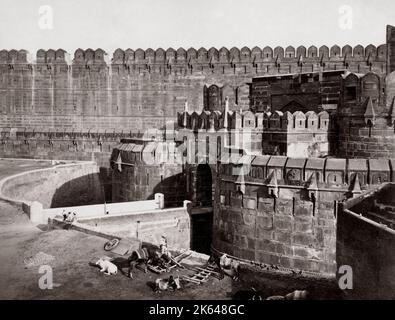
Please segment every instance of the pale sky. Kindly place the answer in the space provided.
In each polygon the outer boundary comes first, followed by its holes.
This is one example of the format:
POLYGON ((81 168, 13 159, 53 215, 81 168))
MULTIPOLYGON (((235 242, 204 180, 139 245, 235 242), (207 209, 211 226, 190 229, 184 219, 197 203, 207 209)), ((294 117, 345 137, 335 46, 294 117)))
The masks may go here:
POLYGON ((395 0, 389 0, 255 0, 93 0, 0 0, 0 49, 25 49, 34 54, 38 49, 61 48, 72 54, 78 48, 101 48, 111 55, 116 48, 164 48, 193 47, 197 49, 203 46, 207 49, 213 46, 219 48, 223 46, 228 47, 258 46, 262 48, 267 45, 272 46, 326 45, 331 46, 336 44, 340 46, 361 44, 365 46, 371 43, 377 46, 385 42, 385 29, 387 24, 395 25, 395 0), (39 13, 39 7, 49 5, 53 11, 53 29, 41 29, 38 24, 43 15, 39 13), (342 15, 338 9, 345 4, 352 8, 352 29, 342 29, 339 19, 342 15))

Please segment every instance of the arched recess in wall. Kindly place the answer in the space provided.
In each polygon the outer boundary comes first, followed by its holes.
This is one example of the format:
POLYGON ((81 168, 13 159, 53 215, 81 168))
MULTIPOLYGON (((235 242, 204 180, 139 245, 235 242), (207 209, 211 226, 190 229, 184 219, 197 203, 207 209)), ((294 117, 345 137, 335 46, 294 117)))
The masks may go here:
POLYGON ((361 96, 363 100, 368 97, 372 98, 373 103, 379 102, 380 100, 380 79, 378 75, 373 73, 366 73, 361 79, 361 96))
POLYGON ((214 85, 209 86, 205 91, 206 96, 205 99, 207 102, 205 108, 205 110, 210 111, 214 111, 216 110, 221 111, 220 91, 219 87, 218 86, 213 84, 214 85))
POLYGON ((207 164, 198 164, 196 171, 196 182, 195 197, 196 205, 206 207, 212 206, 212 175, 210 166, 207 164))
POLYGON ((358 94, 359 96, 359 80, 358 78, 355 74, 351 73, 346 76, 346 77, 343 81, 343 102, 348 103, 355 102, 357 99, 358 94))
POLYGON ((208 103, 208 87, 205 85, 204 84, 203 91, 203 110, 209 110, 208 103))
POLYGON ((307 112, 308 111, 305 106, 304 106, 298 102, 294 100, 293 100, 289 102, 280 109, 281 112, 285 112, 287 111, 293 113, 297 111, 307 112))

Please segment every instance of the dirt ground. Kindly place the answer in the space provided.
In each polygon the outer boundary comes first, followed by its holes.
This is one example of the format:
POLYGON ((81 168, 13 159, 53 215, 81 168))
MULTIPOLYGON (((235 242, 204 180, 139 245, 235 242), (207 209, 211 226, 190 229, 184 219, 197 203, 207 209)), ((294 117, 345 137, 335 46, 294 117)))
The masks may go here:
MULTIPOLYGON (((231 299, 238 290, 249 290, 252 286, 262 291, 264 298, 273 295, 281 295, 291 292, 296 289, 307 289, 314 293, 313 299, 327 299, 340 298, 333 283, 329 281, 307 279, 299 277, 290 277, 272 273, 257 272, 250 268, 244 268, 240 280, 236 282, 227 276, 222 280, 211 278, 205 285, 185 284, 181 290, 174 292, 154 293, 149 285, 159 276, 151 272, 146 274, 138 270, 134 271, 134 279, 130 279, 120 273, 115 276, 110 276, 100 273, 98 269, 88 264, 92 259, 102 256, 111 256, 103 248, 106 239, 71 230, 49 230, 47 226, 34 226, 20 209, 8 203, 0 201, 0 241, 1 245, 0 256, 0 299, 231 299), (54 288, 44 290, 39 288, 39 278, 43 275, 38 272, 39 265, 26 265, 26 259, 41 252, 53 256, 54 260, 44 263, 53 267, 53 276, 54 288)), ((171 274, 175 276, 185 273, 192 274, 189 270, 175 269, 171 274)))
MULTIPOLYGON (((98 269, 89 265, 90 260, 104 255, 111 256, 103 248, 106 239, 89 235, 73 230, 46 230, 47 226, 35 227, 17 207, 4 202, 0 201, 0 241, 1 245, 0 256, 0 299, 181 299, 202 299, 226 299, 226 293, 229 289, 231 284, 230 277, 220 281, 214 278, 204 286, 187 285, 180 291, 157 294, 147 285, 159 276, 151 272, 145 273, 138 270, 134 271, 134 279, 130 279, 119 273, 115 276, 108 276, 100 273, 98 269), (43 275, 38 272, 39 266, 26 266, 24 262, 26 258, 35 256, 39 251, 52 256, 56 259, 44 264, 50 265, 53 269, 53 276, 54 288, 43 290, 39 288, 38 279, 43 275)), ((180 270, 171 273, 176 276, 180 270)))

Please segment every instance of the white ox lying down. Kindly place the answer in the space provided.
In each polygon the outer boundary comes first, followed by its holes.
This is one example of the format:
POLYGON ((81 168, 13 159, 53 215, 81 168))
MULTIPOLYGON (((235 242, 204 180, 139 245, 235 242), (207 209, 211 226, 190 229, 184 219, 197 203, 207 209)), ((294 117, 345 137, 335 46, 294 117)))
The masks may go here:
POLYGON ((100 272, 104 272, 104 274, 111 275, 116 275, 118 271, 118 270, 117 266, 108 260, 103 260, 105 259, 100 258, 95 264, 99 266, 101 268, 100 271, 100 272))

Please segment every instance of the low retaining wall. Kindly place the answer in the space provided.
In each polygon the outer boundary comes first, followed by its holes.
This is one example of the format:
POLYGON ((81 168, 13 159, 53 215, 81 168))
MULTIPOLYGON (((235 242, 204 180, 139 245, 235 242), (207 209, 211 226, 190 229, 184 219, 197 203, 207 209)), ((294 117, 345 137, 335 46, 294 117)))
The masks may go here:
POLYGON ((347 265, 352 268, 353 284, 353 290, 345 290, 348 298, 353 299, 395 299, 395 231, 391 229, 356 214, 346 209, 344 211, 340 211, 338 216, 337 257, 338 268, 342 265, 347 265))
MULTIPOLYGON (((337 266, 347 265, 352 268, 353 290, 345 290, 346 298, 355 299, 395 299, 395 230, 384 224, 373 221, 369 216, 369 212, 375 205, 378 201, 385 207, 386 205, 390 206, 394 202, 395 190, 395 184, 386 184, 371 192, 363 195, 340 204, 339 205, 337 224, 337 248, 336 252, 337 266)), ((338 274, 339 278, 343 274, 338 274)))
POLYGON ((103 202, 103 190, 99 176, 99 169, 95 162, 78 162, 59 165, 48 168, 29 171, 10 176, 0 181, 0 198, 13 203, 21 205, 23 209, 29 216, 37 214, 40 210, 59 207, 70 206, 83 203, 88 204, 95 204, 103 202))
POLYGON ((164 208, 164 199, 162 194, 156 193, 154 200, 150 200, 130 202, 124 202, 104 204, 90 205, 67 207, 44 209, 36 205, 37 207, 34 214, 30 216, 31 220, 35 222, 46 223, 49 218, 53 218, 57 216, 62 216, 63 213, 76 213, 77 219, 110 215, 129 214, 137 213, 142 211, 146 211, 160 209, 164 208))
POLYGON ((162 236, 166 237, 169 247, 176 249, 190 249, 190 228, 189 201, 184 201, 184 207, 167 209, 159 209, 151 211, 143 211, 124 214, 98 216, 98 217, 83 218, 77 219, 80 227, 84 225, 91 230, 105 234, 113 234, 121 237, 127 237, 136 238, 144 242, 155 244, 160 244, 162 236))

